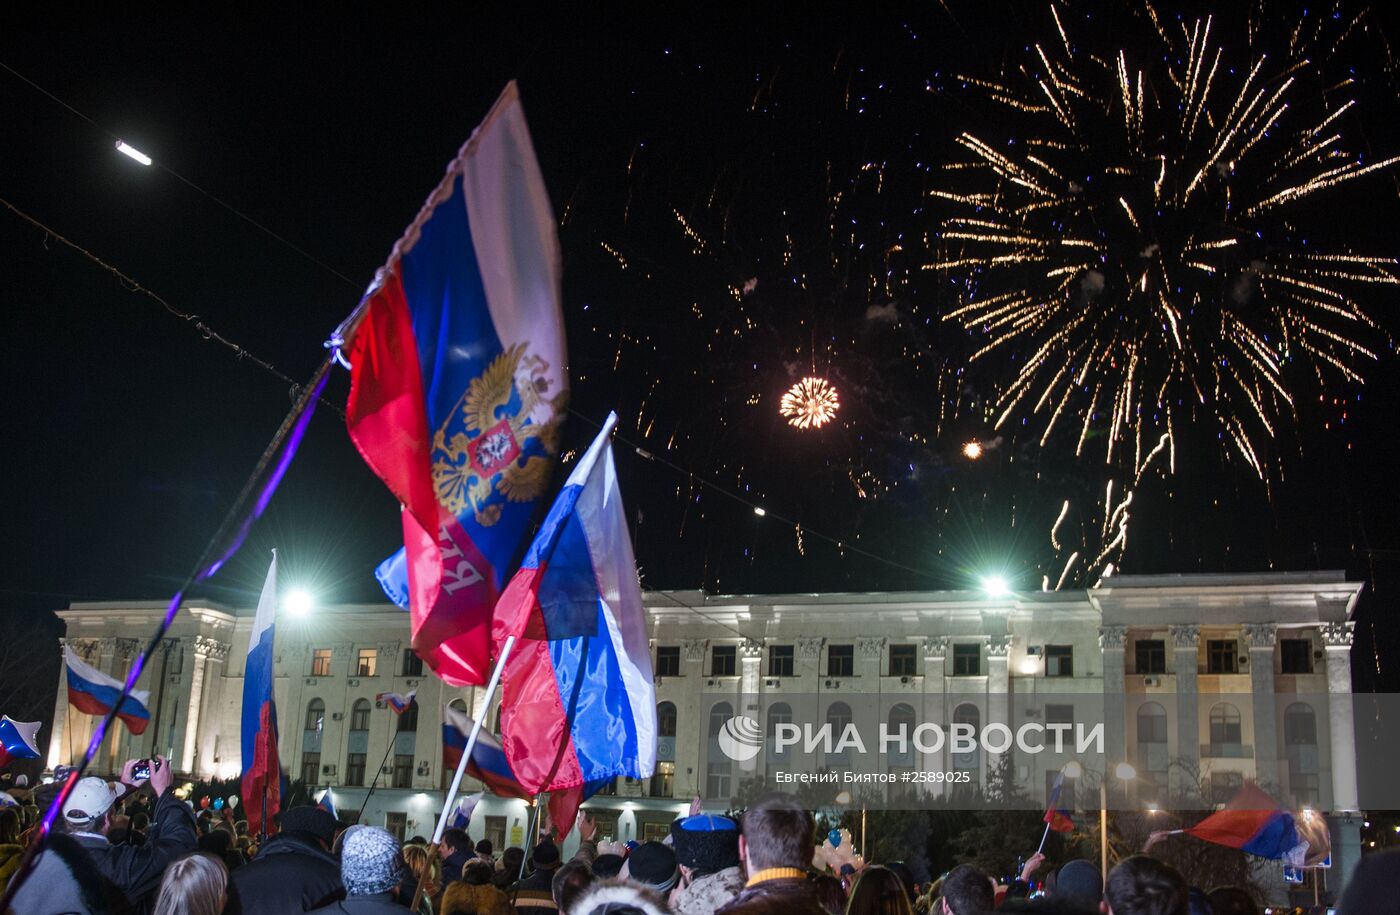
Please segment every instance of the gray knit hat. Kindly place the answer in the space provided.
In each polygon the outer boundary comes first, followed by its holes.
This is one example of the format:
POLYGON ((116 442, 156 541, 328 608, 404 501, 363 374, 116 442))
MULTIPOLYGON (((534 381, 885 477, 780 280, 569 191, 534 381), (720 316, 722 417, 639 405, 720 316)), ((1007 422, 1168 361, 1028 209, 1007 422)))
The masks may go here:
POLYGON ((357 825, 347 830, 343 838, 341 850, 341 875, 348 896, 372 895, 393 890, 401 881, 404 869, 399 844, 390 833, 377 827, 357 825))

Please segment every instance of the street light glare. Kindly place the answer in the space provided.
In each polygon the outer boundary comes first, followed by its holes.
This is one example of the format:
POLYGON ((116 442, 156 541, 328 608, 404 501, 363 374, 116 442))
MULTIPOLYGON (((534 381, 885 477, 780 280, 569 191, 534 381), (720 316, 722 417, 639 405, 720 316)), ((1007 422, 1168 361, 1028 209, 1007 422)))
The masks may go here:
POLYGON ((1119 762, 1115 768, 1115 774, 1121 780, 1126 781, 1130 781, 1135 779, 1137 775, 1136 769, 1130 763, 1124 762, 1119 762))
POLYGON ((123 141, 118 140, 116 144, 116 149, 120 152, 136 161, 144 166, 149 166, 153 163, 151 158, 123 141))
POLYGON ((1082 776, 1083 772, 1081 764, 1077 761, 1072 760, 1063 766, 1062 771, 1066 778, 1076 779, 1082 776))
POLYGON ((1010 593, 1010 588, 1005 578, 999 575, 983 576, 982 583, 982 589, 988 596, 995 597, 1004 597, 1010 593))
POLYGON ((296 589, 286 594, 283 600, 284 609, 293 616, 305 616, 311 612, 315 604, 314 596, 308 591, 301 589, 296 589))

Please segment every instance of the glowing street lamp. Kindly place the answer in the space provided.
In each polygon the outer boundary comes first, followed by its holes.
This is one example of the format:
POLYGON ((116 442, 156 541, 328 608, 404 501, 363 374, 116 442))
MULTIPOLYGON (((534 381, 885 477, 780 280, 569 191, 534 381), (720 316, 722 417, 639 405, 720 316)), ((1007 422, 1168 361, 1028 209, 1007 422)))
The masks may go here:
POLYGON ((1004 577, 1000 575, 991 575, 982 577, 981 584, 982 590, 990 597, 996 598, 1008 596, 1011 592, 1010 586, 1004 577))
POLYGON ((152 165, 152 159, 147 155, 119 139, 116 144, 116 148, 118 151, 144 166, 148 166, 152 165))
POLYGON ((302 617, 309 615, 315 607, 315 598, 310 592, 303 589, 297 589, 289 592, 284 596, 282 606, 291 616, 302 617))

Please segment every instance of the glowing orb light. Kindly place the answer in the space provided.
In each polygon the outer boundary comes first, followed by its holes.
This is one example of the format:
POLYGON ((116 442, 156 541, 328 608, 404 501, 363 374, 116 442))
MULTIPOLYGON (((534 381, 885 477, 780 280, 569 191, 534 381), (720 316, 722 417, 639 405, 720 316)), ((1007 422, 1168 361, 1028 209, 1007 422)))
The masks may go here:
POLYGON ((779 410, 791 425, 799 429, 818 428, 831 421, 840 406, 837 390, 824 379, 816 377, 805 377, 785 393, 781 400, 779 410))
POLYGON ((981 457, 983 453, 983 449, 980 442, 972 441, 965 444, 962 449, 963 455, 971 460, 975 460, 981 457))

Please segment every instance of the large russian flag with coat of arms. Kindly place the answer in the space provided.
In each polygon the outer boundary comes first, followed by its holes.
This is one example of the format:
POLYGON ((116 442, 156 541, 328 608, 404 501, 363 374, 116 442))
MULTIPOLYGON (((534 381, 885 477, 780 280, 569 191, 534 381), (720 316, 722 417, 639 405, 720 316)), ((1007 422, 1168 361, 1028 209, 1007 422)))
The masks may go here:
POLYGON ((404 548, 375 572, 388 597, 411 611, 414 648, 444 682, 458 686, 484 683, 488 672, 492 607, 523 546, 553 470, 568 389, 564 331, 560 305, 560 258, 556 227, 515 84, 511 82, 461 150, 379 274, 349 345, 353 381, 347 407, 347 430, 363 458, 401 503, 404 548))

